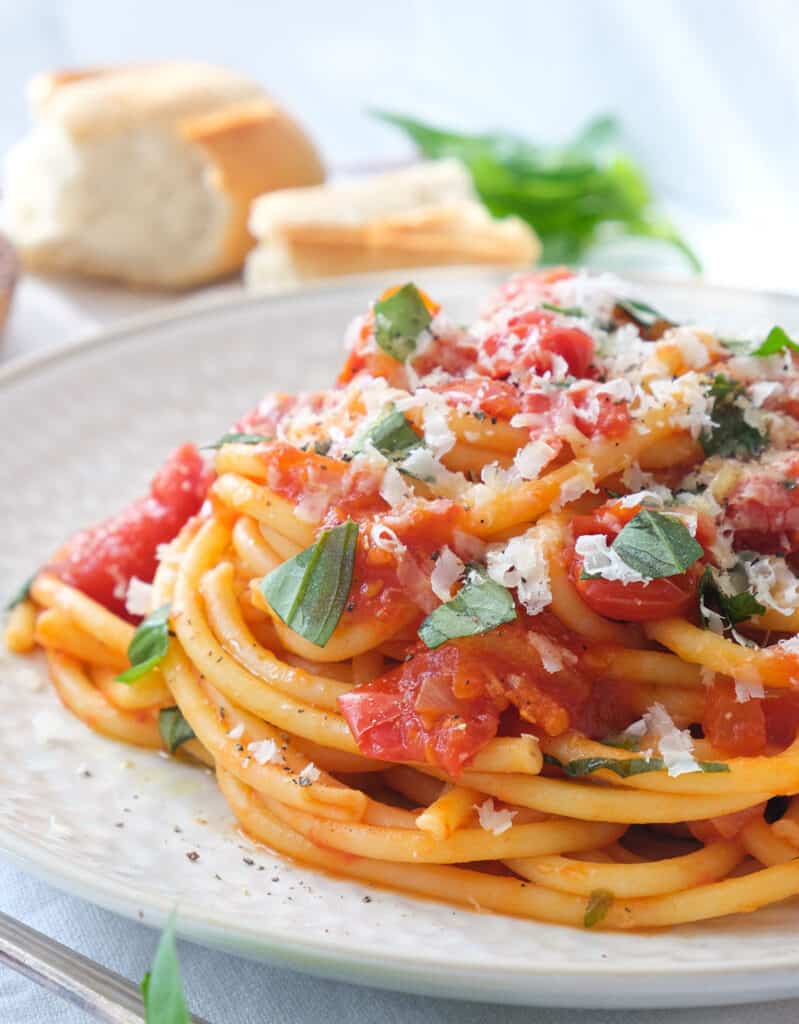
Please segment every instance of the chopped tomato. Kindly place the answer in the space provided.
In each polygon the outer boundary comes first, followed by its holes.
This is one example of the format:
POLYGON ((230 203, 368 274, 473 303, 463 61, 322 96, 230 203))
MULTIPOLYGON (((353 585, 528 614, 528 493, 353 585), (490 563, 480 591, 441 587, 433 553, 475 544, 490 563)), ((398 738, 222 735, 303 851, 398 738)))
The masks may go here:
POLYGON ((583 714, 586 722, 598 720, 597 708, 587 711, 592 697, 591 685, 578 666, 582 641, 559 624, 553 616, 545 614, 534 619, 525 617, 476 637, 455 640, 432 652, 420 646, 408 662, 383 676, 342 696, 338 701, 363 754, 393 761, 428 761, 455 775, 497 732, 501 713, 512 703, 529 731, 531 726, 547 735, 559 735, 583 714), (556 663, 545 669, 540 649, 542 637, 552 645, 556 663))
POLYGON ((761 703, 765 717, 767 737, 769 743, 783 749, 793 743, 799 732, 799 692, 793 691, 789 691, 768 697, 761 703))
POLYGON ((481 345, 477 368, 480 373, 498 379, 504 379, 513 374, 518 377, 523 370, 530 370, 536 374, 557 371, 556 357, 564 361, 570 375, 581 378, 587 375, 594 354, 594 343, 590 335, 578 328, 559 324, 554 313, 545 310, 531 309, 511 317, 504 328, 485 339, 481 345))
POLYGON ((457 644, 448 644, 438 650, 417 652, 409 661, 386 674, 339 697, 340 708, 362 753, 373 758, 390 761, 432 763, 454 777, 460 774, 466 764, 497 732, 500 710, 493 699, 484 692, 484 671, 479 661, 457 644), (471 686, 481 692, 473 698, 455 697, 455 688, 468 693, 471 686))
POLYGON ((577 426, 586 437, 603 437, 613 439, 623 437, 629 431, 631 420, 627 403, 613 400, 610 395, 603 393, 594 394, 590 387, 574 395, 570 396, 577 410, 583 408, 588 401, 595 401, 599 404, 596 419, 588 420, 578 415, 576 419, 577 426))
POLYGON ((449 403, 455 405, 466 405, 472 410, 477 410, 487 416, 508 421, 522 409, 519 390, 508 382, 478 376, 452 380, 431 389, 440 392, 449 403))
POLYGON ((762 753, 766 744, 766 723, 762 700, 754 698, 739 703, 736 698, 734 684, 728 679, 717 677, 708 689, 702 724, 705 737, 712 745, 730 756, 752 756, 762 753))
POLYGON ((580 595, 587 605, 598 614, 611 619, 630 622, 643 622, 689 614, 696 604, 698 582, 702 571, 694 566, 685 573, 676 576, 657 579, 646 582, 624 583, 618 580, 582 579, 583 559, 575 553, 572 562, 572 579, 580 595))
POLYGON ((187 443, 173 452, 151 483, 149 494, 133 502, 119 514, 95 526, 78 533, 61 549, 55 561, 48 566, 51 572, 122 617, 134 621, 125 608, 126 589, 133 575, 146 582, 152 581, 157 566, 156 547, 173 539, 188 519, 199 511, 213 476, 194 446, 187 443))
POLYGON ((488 305, 489 311, 516 304, 521 299, 531 302, 539 302, 553 297, 550 285, 574 277, 574 271, 564 266, 534 270, 516 274, 498 288, 488 305))
POLYGON ((734 530, 734 546, 736 550, 752 550, 765 554, 790 553, 799 550, 799 456, 793 452, 780 452, 756 465, 742 466, 741 476, 727 498, 727 520, 734 530))

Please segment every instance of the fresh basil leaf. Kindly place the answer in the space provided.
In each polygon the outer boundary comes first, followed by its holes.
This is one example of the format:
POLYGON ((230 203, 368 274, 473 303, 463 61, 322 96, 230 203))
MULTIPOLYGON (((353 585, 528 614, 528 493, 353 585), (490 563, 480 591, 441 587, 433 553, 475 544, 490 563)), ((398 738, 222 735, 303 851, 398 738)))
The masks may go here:
POLYGON ((116 677, 118 682, 133 683, 157 665, 167 653, 169 640, 168 618, 171 605, 165 604, 148 615, 139 625, 128 648, 128 657, 131 664, 130 668, 116 677))
POLYGON ((249 445, 253 445, 274 440, 269 436, 259 434, 235 432, 231 432, 223 435, 214 442, 202 446, 202 450, 218 449, 227 444, 231 444, 235 443, 249 445))
POLYGON ((603 921, 611 907, 615 898, 612 891, 605 889, 595 889, 590 894, 586 907, 583 920, 583 924, 585 928, 591 928, 603 921))
POLYGON ((160 709, 158 719, 159 731, 169 753, 173 753, 183 743, 195 737, 195 733, 177 706, 160 709))
POLYGON ((280 619, 292 630, 319 647, 324 647, 337 626, 346 605, 351 585, 358 537, 358 524, 348 520, 334 528, 322 532, 315 543, 265 576, 260 583, 261 592, 280 619))
POLYGON ((378 451, 387 458, 393 461, 401 461, 413 450, 423 444, 423 440, 413 429, 410 422, 403 413, 392 406, 388 412, 369 430, 367 437, 378 451))
POLYGON ((175 915, 173 911, 168 920, 158 945, 151 969, 142 979, 141 988, 145 1009, 145 1024, 191 1024, 191 1018, 184 994, 175 940, 175 915))
POLYGON ((612 548, 627 565, 648 579, 654 579, 678 575, 684 572, 703 555, 703 550, 682 522, 673 517, 647 509, 643 509, 624 526, 612 544, 612 548))
POLYGON ((642 327, 651 327, 658 323, 674 324, 674 322, 652 306, 640 300, 622 298, 617 300, 615 305, 642 327))
POLYGON ((752 351, 751 355, 763 357, 777 354, 785 350, 799 351, 799 344, 789 337, 785 330, 779 326, 774 326, 760 345, 752 351))
POLYGON ((706 456, 717 455, 726 457, 756 455, 766 447, 768 442, 767 437, 745 420, 744 411, 738 403, 738 399, 746 396, 746 390, 743 385, 721 374, 716 374, 708 390, 708 395, 713 398, 712 418, 714 425, 711 430, 704 430, 700 436, 700 441, 706 456))
POLYGON ((398 361, 405 362, 415 350, 419 335, 432 322, 432 316, 426 306, 420 293, 414 284, 408 283, 384 300, 376 302, 374 306, 375 340, 384 351, 398 361))
POLYGON ((704 610, 710 601, 718 607, 718 612, 725 621, 726 626, 732 627, 755 616, 764 614, 766 610, 749 589, 745 571, 723 573, 711 566, 707 565, 700 581, 698 593, 700 616, 706 626, 707 617, 704 610))
POLYGON ((640 738, 626 734, 622 732, 605 737, 600 741, 603 745, 625 750, 631 752, 639 752, 640 748, 640 738))
MULTIPOLYGON (((666 764, 661 757, 641 757, 625 759, 610 758, 599 756, 574 759, 567 762, 562 762, 550 755, 544 755, 545 763, 558 767, 569 777, 584 777, 600 770, 608 770, 622 778, 653 772, 666 770, 666 764)), ((699 771, 705 773, 721 773, 729 771, 729 766, 722 762, 701 762, 697 762, 699 771)))
POLYGON ((24 581, 18 589, 7 602, 5 606, 5 611, 10 611, 27 599, 32 585, 37 573, 33 573, 28 579, 24 581))
POLYGON ((481 634, 516 619, 516 610, 513 598, 509 590, 490 579, 482 569, 472 565, 464 584, 454 598, 438 607, 425 618, 418 630, 418 634, 428 648, 434 649, 451 639, 481 634))
POLYGON ((585 314, 581 307, 574 306, 568 307, 564 307, 554 304, 546 302, 541 302, 540 305, 541 308, 561 315, 573 317, 583 317, 585 314))

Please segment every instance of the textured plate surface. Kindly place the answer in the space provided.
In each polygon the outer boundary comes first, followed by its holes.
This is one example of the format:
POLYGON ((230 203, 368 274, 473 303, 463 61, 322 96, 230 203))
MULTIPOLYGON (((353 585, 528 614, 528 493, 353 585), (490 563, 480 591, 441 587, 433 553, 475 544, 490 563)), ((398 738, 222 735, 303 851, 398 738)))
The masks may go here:
MULTIPOLYGON (((0 661, 0 852, 55 884, 124 914, 160 924, 174 904, 179 904, 179 929, 187 938, 327 976, 403 990, 497 1001, 582 1007, 699 1005, 799 995, 799 901, 721 922, 637 935, 591 933, 456 909, 335 879, 283 861, 240 836, 210 773, 102 739, 68 716, 46 684, 42 662, 3 655, 0 661)), ((344 326, 381 288, 373 280, 284 298, 243 300, 142 320, 83 345, 0 370, 0 592, 9 593, 73 530, 106 515, 140 492, 170 447, 185 439, 204 441, 218 436, 267 389, 327 386, 339 362, 344 326)), ((799 300, 659 282, 641 292, 670 313, 731 331, 775 324, 799 329, 799 300)), ((475 270, 415 272, 413 277, 457 317, 470 317, 496 276, 475 270)))

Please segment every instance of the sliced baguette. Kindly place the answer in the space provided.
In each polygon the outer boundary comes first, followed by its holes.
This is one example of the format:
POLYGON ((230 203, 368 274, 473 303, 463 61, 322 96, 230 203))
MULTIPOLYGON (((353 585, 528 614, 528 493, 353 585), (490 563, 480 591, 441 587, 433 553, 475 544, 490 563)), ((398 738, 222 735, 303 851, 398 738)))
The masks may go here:
POLYGON ((266 195, 254 202, 249 227, 259 242, 248 257, 245 268, 245 282, 253 289, 275 291, 300 285, 305 281, 338 275, 412 266, 481 263, 515 266, 533 263, 540 253, 540 245, 533 231, 517 217, 494 220, 478 201, 466 167, 453 159, 417 164, 399 171, 311 188, 287 190, 266 195))
POLYGON ((314 146, 293 119, 267 97, 260 86, 223 69, 192 63, 168 63, 126 68, 60 72, 34 79, 29 91, 36 124, 32 134, 10 152, 6 178, 6 221, 26 265, 32 269, 78 272, 139 285, 178 288, 208 281, 239 269, 252 242, 246 222, 251 199, 269 190, 321 182, 324 171, 314 146))

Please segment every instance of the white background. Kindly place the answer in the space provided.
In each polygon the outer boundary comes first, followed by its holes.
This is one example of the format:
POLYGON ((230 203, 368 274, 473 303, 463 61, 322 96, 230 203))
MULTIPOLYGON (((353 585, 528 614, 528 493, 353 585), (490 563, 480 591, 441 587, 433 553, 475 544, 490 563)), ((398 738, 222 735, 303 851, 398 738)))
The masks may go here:
POLYGON ((35 70, 60 66, 184 56, 224 63, 258 78, 301 117, 320 143, 328 163, 336 168, 403 157, 409 150, 399 134, 370 120, 366 108, 377 106, 413 114, 463 129, 509 128, 541 141, 563 139, 590 115, 610 110, 624 121, 632 150, 642 158, 657 189, 702 251, 711 277, 732 282, 799 289, 799 272, 790 264, 799 224, 796 176, 799 165, 799 4, 794 0, 416 0, 406 3, 309 0, 262 2, 191 0, 70 0, 0 0, 0 152, 24 132, 27 120, 22 85, 35 70))

